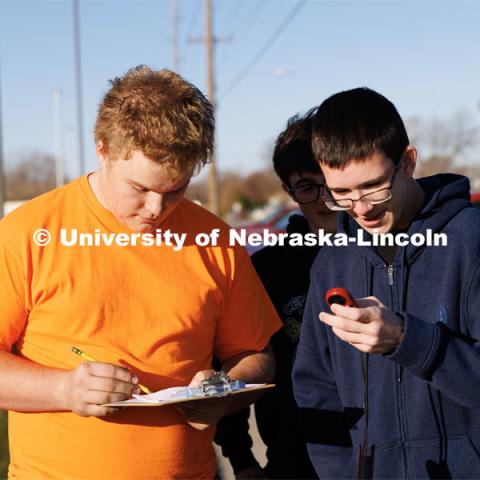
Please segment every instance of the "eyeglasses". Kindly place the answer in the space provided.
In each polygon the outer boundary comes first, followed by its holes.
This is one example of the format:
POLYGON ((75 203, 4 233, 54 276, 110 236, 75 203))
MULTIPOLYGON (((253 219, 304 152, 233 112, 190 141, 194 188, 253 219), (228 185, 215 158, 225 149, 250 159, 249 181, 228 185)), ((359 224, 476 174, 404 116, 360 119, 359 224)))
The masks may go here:
POLYGON ((330 191, 326 190, 326 195, 324 199, 325 205, 330 209, 336 211, 344 211, 352 209, 355 203, 360 201, 370 205, 377 205, 389 201, 392 197, 392 193, 391 191, 398 168, 396 167, 390 181, 390 186, 385 188, 380 189, 361 196, 357 199, 344 198, 340 199, 335 199, 330 191))
POLYGON ((297 203, 302 204, 306 204, 316 202, 319 198, 324 196, 325 188, 323 184, 307 183, 287 190, 293 197, 297 203))

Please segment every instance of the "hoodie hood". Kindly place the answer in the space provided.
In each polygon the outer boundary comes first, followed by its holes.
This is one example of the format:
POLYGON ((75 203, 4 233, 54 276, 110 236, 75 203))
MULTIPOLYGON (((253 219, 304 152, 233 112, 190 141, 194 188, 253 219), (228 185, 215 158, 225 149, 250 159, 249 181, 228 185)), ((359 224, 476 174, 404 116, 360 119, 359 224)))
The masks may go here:
MULTIPOLYGON (((462 210, 471 206, 470 197, 470 184, 468 178, 461 175, 447 173, 423 178, 416 180, 417 184, 421 187, 425 194, 423 206, 410 225, 406 233, 410 236, 416 233, 426 235, 427 230, 431 230, 434 234, 444 228, 446 224, 462 210)), ((338 223, 338 231, 354 237, 362 227, 346 212, 342 212, 339 216, 338 223)), ((416 257, 426 246, 414 246, 409 242, 408 246, 399 248, 395 257, 396 260, 402 254, 408 263, 413 262, 416 257)), ((381 261, 375 251, 374 247, 362 246, 353 246, 358 249, 375 264, 381 261)), ((363 237, 370 240, 372 236, 364 230, 363 237)))

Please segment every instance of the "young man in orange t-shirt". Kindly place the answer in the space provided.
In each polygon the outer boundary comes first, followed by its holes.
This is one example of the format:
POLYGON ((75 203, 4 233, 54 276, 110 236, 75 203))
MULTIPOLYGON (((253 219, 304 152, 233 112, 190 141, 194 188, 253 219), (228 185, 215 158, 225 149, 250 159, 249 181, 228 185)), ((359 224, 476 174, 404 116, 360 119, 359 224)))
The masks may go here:
POLYGON ((254 384, 271 380, 274 366, 268 339, 281 325, 244 249, 228 244, 228 227, 213 215, 183 197, 195 169, 206 163, 213 146, 214 121, 212 107, 200 91, 173 72, 139 67, 114 80, 99 109, 94 135, 100 170, 26 203, 0 222, 0 408, 9 409, 10 478, 97 478, 120 479, 147 478, 213 478, 216 466, 211 443, 216 422, 225 414, 244 407, 252 399, 245 396, 186 403, 176 407, 118 409, 102 405, 123 400, 140 391, 140 383, 153 390, 196 383, 209 376, 213 354, 221 360, 230 377, 254 384), (219 231, 218 240, 203 248, 196 242, 197 234, 219 231), (73 345, 99 360, 85 362, 70 352, 73 345))

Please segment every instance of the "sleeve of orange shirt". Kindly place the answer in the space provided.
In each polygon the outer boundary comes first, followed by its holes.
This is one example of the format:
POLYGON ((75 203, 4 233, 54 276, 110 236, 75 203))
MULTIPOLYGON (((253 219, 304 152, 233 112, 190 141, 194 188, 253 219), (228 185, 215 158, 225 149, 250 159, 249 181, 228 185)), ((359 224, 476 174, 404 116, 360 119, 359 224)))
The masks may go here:
POLYGON ((27 275, 17 252, 14 251, 11 244, 14 227, 9 225, 6 218, 0 222, 0 337, 0 349, 4 351, 10 351, 21 335, 25 326, 28 314, 25 304, 26 280, 27 275))
POLYGON ((223 311, 217 325, 215 348, 215 355, 223 362, 229 358, 245 351, 261 351, 266 347, 271 337, 282 325, 280 320, 265 290, 256 273, 245 249, 239 247, 234 249, 235 265, 233 269, 223 311))

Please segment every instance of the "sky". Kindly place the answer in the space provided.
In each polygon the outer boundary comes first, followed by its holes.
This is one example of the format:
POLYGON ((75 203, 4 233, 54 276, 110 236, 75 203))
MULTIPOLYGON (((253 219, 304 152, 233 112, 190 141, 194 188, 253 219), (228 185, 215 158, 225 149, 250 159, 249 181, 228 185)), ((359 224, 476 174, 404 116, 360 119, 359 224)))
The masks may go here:
MULTIPOLYGON (((339 91, 364 85, 375 89, 393 101, 404 118, 414 117, 447 119, 461 110, 469 113, 476 124, 480 124, 480 1, 359 1, 285 0, 213 0, 214 27, 217 110, 217 158, 220 171, 234 170, 245 174, 269 163, 273 143, 291 115, 304 112, 339 91)), ((61 89, 61 120, 64 160, 69 177, 79 176, 72 0, 0 1, 0 84, 4 158, 11 167, 30 151, 54 154, 52 90, 61 89)), ((83 99, 83 128, 87 172, 94 170, 97 165, 92 133, 98 104, 108 87, 108 80, 121 75, 135 65, 146 64, 154 68, 172 68, 172 1, 79 0, 83 99)), ((203 43, 205 22, 203 0, 178 0, 178 27, 179 73, 206 93, 206 51, 203 43)))

